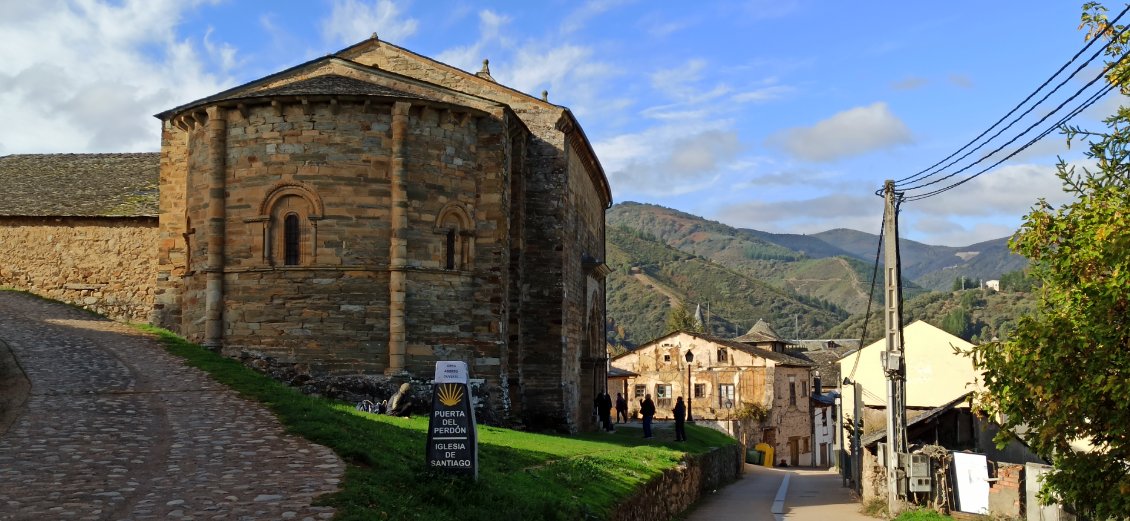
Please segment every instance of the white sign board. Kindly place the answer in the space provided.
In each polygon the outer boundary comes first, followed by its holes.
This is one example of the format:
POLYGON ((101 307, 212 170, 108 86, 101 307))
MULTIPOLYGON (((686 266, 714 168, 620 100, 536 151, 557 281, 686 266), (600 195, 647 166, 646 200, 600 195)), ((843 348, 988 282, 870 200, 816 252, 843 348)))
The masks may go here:
POLYGON ((989 486, 986 456, 982 454, 976 454, 957 452, 952 452, 953 462, 955 493, 957 501, 957 507, 959 511, 978 514, 988 514, 989 492, 989 486))
POLYGON ((447 383, 453 383, 468 384, 468 371, 466 362, 460 361, 440 361, 436 363, 434 381, 436 384, 447 383))

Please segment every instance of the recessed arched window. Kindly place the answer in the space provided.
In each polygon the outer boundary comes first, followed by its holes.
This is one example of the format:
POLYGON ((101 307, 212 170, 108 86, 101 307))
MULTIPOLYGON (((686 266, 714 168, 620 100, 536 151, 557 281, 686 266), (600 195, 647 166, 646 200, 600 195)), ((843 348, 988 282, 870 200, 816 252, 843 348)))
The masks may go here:
POLYGON ((300 260, 300 235, 299 216, 294 213, 286 214, 284 221, 284 265, 298 265, 300 260))
POLYGON ((438 215, 435 226, 435 232, 442 237, 440 245, 442 251, 435 262, 448 270, 464 270, 469 268, 473 254, 473 243, 472 222, 466 210, 457 204, 448 204, 438 215))
POLYGON ((252 220, 263 223, 262 236, 262 259, 267 265, 288 267, 307 266, 317 264, 317 223, 322 214, 321 201, 312 190, 299 184, 284 183, 271 190, 260 205, 260 216, 252 220))

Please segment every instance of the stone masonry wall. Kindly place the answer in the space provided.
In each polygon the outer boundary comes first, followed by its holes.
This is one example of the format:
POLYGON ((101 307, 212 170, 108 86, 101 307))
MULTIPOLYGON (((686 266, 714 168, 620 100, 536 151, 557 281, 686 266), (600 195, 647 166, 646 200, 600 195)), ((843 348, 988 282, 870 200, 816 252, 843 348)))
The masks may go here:
POLYGON ((744 463, 742 458, 740 445, 735 444, 719 448, 701 455, 685 457, 683 463, 644 485, 640 491, 628 500, 614 508, 608 519, 612 521, 648 521, 673 519, 701 498, 704 493, 713 490, 738 478, 744 463))
POLYGON ((53 217, 49 218, 17 217, 0 217, 0 285, 28 291, 35 294, 73 304, 118 319, 145 322, 149 320, 153 304, 156 267, 157 218, 141 218, 53 217))

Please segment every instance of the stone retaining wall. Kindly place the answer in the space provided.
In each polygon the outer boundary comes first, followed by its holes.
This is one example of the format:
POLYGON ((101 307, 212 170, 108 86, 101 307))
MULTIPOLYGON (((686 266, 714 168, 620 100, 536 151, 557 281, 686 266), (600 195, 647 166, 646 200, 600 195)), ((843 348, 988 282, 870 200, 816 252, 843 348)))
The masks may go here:
POLYGON ((734 444, 716 449, 706 454, 687 456, 679 466, 664 472, 662 476, 646 484, 640 492, 614 509, 608 519, 612 521, 649 521, 673 519, 700 499, 704 494, 737 479, 740 475, 743 464, 741 446, 734 444))
POLYGON ((157 217, 123 218, 109 217, 0 217, 0 286, 9 287, 79 306, 115 319, 148 322, 153 305, 156 265, 157 217))

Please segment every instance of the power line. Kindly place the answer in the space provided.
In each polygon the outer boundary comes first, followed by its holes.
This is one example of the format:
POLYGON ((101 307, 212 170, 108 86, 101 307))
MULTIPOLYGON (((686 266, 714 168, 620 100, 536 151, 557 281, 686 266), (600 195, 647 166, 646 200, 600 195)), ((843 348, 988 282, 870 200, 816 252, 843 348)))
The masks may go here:
MULTIPOLYGON (((975 143, 999 125, 1006 119, 1022 107, 1093 45, 1100 38, 1096 36, 1088 41, 1086 45, 1073 56, 1035 90, 987 129, 957 150, 934 164, 910 176, 895 181, 897 185, 912 182, 934 175, 937 171, 932 171, 941 164, 949 160, 975 143)), ((1100 54, 1117 41, 1117 37, 1110 39, 1103 47, 1052 90, 1007 126, 999 131, 983 143, 956 160, 939 169, 945 169, 976 151, 1006 130, 1026 115, 1077 74, 1100 54)), ((1130 3, 1108 25, 1113 27, 1123 15, 1130 11, 1130 3)))
MULTIPOLYGON (((1112 84, 1094 94, 1086 101, 1013 152, 989 166, 966 178, 942 188, 926 193, 906 197, 904 201, 916 201, 928 198, 950 190, 967 182, 994 168, 1023 151, 1063 125, 1113 90, 1118 87, 1112 84)), ((953 176, 960 171, 938 180, 940 181, 953 176)))

